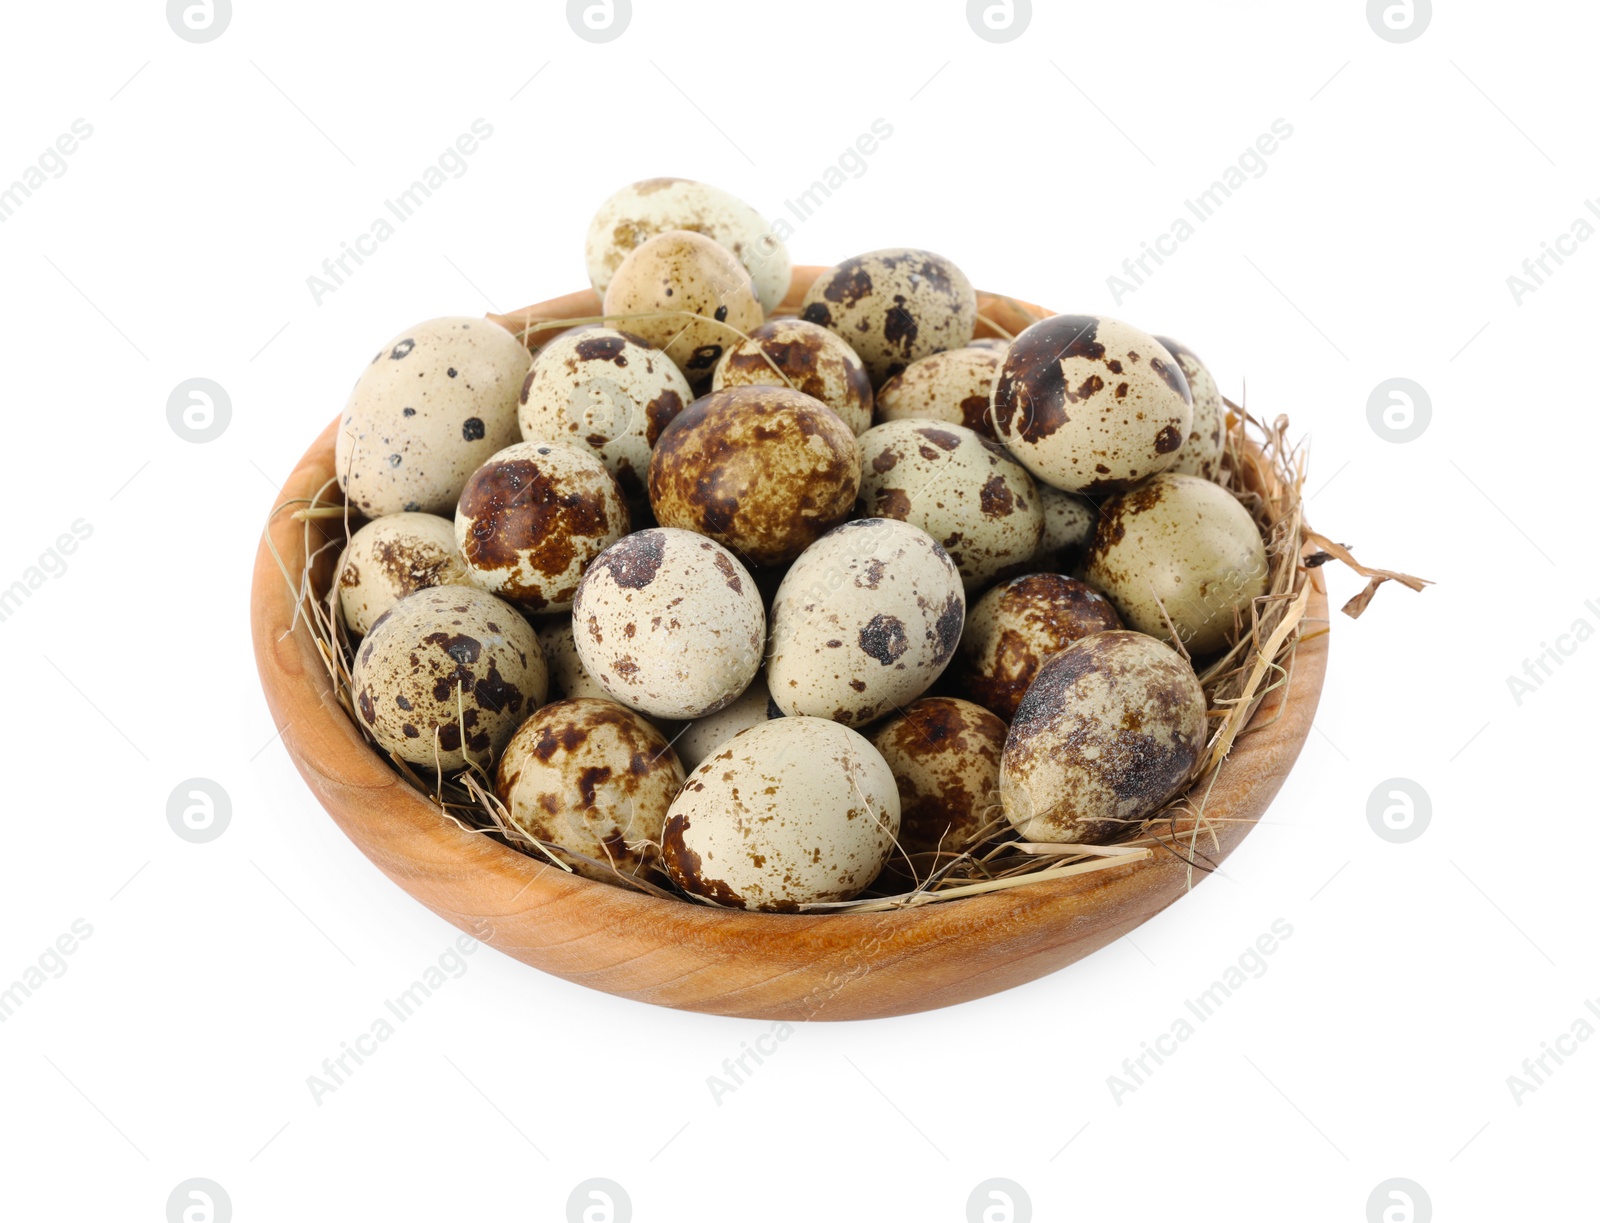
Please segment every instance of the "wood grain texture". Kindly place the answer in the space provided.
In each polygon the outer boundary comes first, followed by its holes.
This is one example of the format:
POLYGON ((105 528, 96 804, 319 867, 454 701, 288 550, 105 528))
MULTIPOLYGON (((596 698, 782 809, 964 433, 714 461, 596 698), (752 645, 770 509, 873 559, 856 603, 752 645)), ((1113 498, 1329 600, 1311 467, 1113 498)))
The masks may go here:
MULTIPOLYGON (((251 630, 263 689, 286 750, 318 800, 362 852, 404 890, 453 924, 519 960, 582 985, 653 1004, 750 1018, 844 1020, 898 1015, 950 1005, 1034 980, 1105 946, 1182 897, 1190 885, 1188 868, 1169 854, 1097 873, 891 913, 844 915, 746 914, 663 900, 576 877, 452 824, 404 782, 364 740, 337 703, 308 629, 295 621, 295 601, 263 539, 254 571, 251 630)), ((1226 762, 1208 798, 1207 811, 1231 822, 1217 823, 1216 861, 1227 855, 1266 811, 1309 734, 1325 672, 1328 636, 1325 632, 1299 646, 1289 683, 1270 696, 1226 762)), ((333 475, 335 420, 309 448, 277 501, 311 496, 333 475)), ((600 313, 597 297, 586 290, 496 320, 516 331, 529 316, 575 318, 600 313)), ((298 577, 306 562, 302 525, 280 512, 267 529, 291 575, 298 577)), ((980 293, 980 312, 1013 332, 1049 312, 980 293)), ((820 268, 799 268, 787 301, 796 303, 820 268)), ((1327 600, 1319 588, 1312 593, 1307 619, 1326 622, 1327 600)))

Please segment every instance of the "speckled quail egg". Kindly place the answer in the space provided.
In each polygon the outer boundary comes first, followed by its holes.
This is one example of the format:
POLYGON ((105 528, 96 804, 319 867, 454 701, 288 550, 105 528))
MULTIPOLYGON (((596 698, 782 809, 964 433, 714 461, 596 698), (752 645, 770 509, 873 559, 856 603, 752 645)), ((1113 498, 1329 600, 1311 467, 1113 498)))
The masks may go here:
POLYGON ((657 850, 666 814, 684 779, 684 771, 664 737, 640 715, 612 701, 583 698, 557 701, 544 706, 522 723, 499 761, 495 789, 513 824, 528 837, 559 848, 555 852, 579 874, 603 881, 615 881, 617 875, 640 875, 658 860, 657 850))
POLYGON ((1155 337, 1174 356, 1190 387, 1193 410, 1191 428, 1170 471, 1179 474, 1188 474, 1215 481, 1222 479, 1224 454, 1226 446, 1226 408, 1214 377, 1196 354, 1183 344, 1166 337, 1155 337))
POLYGON ((992 440, 996 437, 989 413, 992 388, 1004 353, 974 345, 940 352, 918 360, 884 384, 877 396, 877 419, 881 422, 904 419, 932 420, 960 424, 992 440))
POLYGON ((1038 546, 1042 529, 1042 507, 1029 473, 997 444, 960 425, 909 419, 880 424, 856 440, 861 462, 861 502, 867 515, 901 520, 922 528, 938 541, 956 565, 969 592, 1031 560, 1038 546))
POLYGON ((672 879, 687 892, 730 907, 790 912, 802 904, 849 900, 860 894, 880 872, 899 832, 900 812, 895 778, 880 754, 859 734, 833 722, 809 717, 784 717, 753 727, 723 745, 691 773, 670 809, 663 835, 663 860, 672 879))
POLYGON ((376 619, 400 599, 419 590, 444 585, 468 584, 468 577, 456 543, 452 521, 437 515, 418 513, 400 513, 373 520, 354 532, 338 563, 336 584, 340 609, 349 631, 364 636, 376 619))
POLYGON ((1190 779, 1207 743, 1206 699, 1194 671, 1176 652, 1145 634, 1113 630, 1087 637, 1047 660, 1022 701, 1007 737, 1000 774, 1000 797, 1007 818, 1027 842, 1103 844, 1126 835, 1178 793, 1190 779))
POLYGON ((708 755, 739 733, 774 718, 783 717, 783 712, 771 699, 764 679, 759 673, 739 697, 721 710, 691 723, 681 731, 673 741, 673 746, 685 768, 692 770, 708 755))
POLYGON ((1043 513, 1043 529, 1032 567, 1042 571, 1068 572, 1076 565, 1093 534, 1097 516, 1096 508, 1087 501, 1043 483, 1038 483, 1036 487, 1040 497, 1043 513))
POLYGON ((611 700, 610 694, 585 669, 578 653, 570 616, 545 617, 535 626, 538 639, 547 664, 549 676, 549 696, 551 700, 590 698, 611 700))
POLYGON ((747 270, 764 311, 771 311, 782 301, 791 283, 790 253, 756 210, 720 188, 682 178, 654 178, 632 184, 617 191, 600 207, 589 225, 585 249, 589 277, 596 293, 603 297, 616 270, 631 251, 649 238, 672 229, 703 234, 732 252, 747 270))
POLYGON ((645 713, 665 718, 699 719, 725 707, 747 688, 761 665, 766 614, 750 574, 726 548, 691 531, 657 528, 631 534, 594 560, 579 587, 573 609, 574 638, 584 667, 613 699, 645 713))
POLYGON ((725 349, 764 321, 763 309, 754 296, 749 274, 731 253, 707 237, 685 231, 668 231, 646 240, 625 258, 612 277, 604 297, 604 313, 619 325, 674 361, 693 387, 708 384, 725 349))
POLYGON ((449 514, 468 475, 494 453, 517 440, 517 398, 531 361, 528 351, 504 328, 480 318, 450 317, 423 322, 395 337, 376 355, 358 379, 343 412, 335 443, 335 472, 349 502, 369 518, 406 511, 449 514))
POLYGON ((407 761, 451 773, 468 763, 490 766, 528 714, 545 702, 548 672, 534 631, 514 608, 481 590, 465 586, 441 586, 410 594, 376 620, 356 653, 351 682, 358 718, 382 747, 407 761))
POLYGON ((970 609, 954 668, 956 685, 965 695, 1007 720, 1014 717, 1024 694, 1047 659, 1085 636, 1124 627, 1111 602, 1087 584, 1059 574, 1039 573, 1017 577, 990 590, 970 609))
POLYGON ((1067 492, 1103 493, 1125 489, 1145 477, 1170 467, 1190 430, 1193 415, 1190 388, 1174 357, 1152 337, 1116 319, 1060 314, 1030 326, 1011 343, 994 386, 992 412, 998 437, 1036 477, 1067 492))
POLYGON ((772 605, 767 677, 771 697, 786 714, 824 717, 851 726, 862 726, 923 694, 947 666, 960 639, 966 604, 959 572, 945 550, 922 529, 894 519, 870 518, 849 522, 818 540, 789 568, 772 605))
POLYGON ((965 347, 994 351, 1003 355, 1008 349, 1011 341, 1001 337, 984 337, 974 338, 965 347))
POLYGON ((663 432, 653 454, 649 471, 650 504, 661 525, 697 531, 723 543, 757 566, 787 562, 851 513, 861 479, 854 434, 835 412, 809 396, 784 387, 748 386, 714 392, 695 401, 663 432))
POLYGON ((588 327, 566 333, 549 342, 535 359, 520 396, 519 423, 524 441, 565 441, 591 450, 602 460, 630 500, 642 498, 651 450, 663 430, 694 397, 678 366, 637 337, 610 328, 588 327))
POLYGON ((1247 628, 1251 602, 1266 592, 1268 565, 1262 537, 1248 511, 1224 487, 1198 477, 1167 473, 1102 503, 1096 531, 1085 558, 1085 577, 1116 604, 1128 626, 1160 638, 1169 638, 1168 618, 1189 653, 1203 656, 1223 648, 1234 638, 1236 617, 1247 628))
POLYGON ((862 359, 876 388, 917 360, 940 351, 964 346, 972 339, 977 315, 976 293, 964 273, 946 258, 928 251, 906 248, 888 248, 853 257, 823 272, 803 296, 801 318, 826 327, 845 339, 862 359))
POLYGON ((901 809, 900 848, 907 854, 963 852, 973 847, 1001 814, 997 790, 1000 761, 1007 733, 1006 724, 992 712, 970 702, 945 696, 920 699, 877 729, 871 739, 896 778, 901 809))
POLYGON ((619 487, 600 459, 588 450, 562 444, 521 442, 502 450, 471 475, 461 493, 455 519, 456 539, 473 583, 531 612, 569 610, 580 579, 589 562, 629 531, 629 515, 619 487))
POLYGON ((789 386, 831 407, 857 436, 871 426, 874 400, 871 382, 859 356, 832 331, 796 318, 772 319, 753 330, 748 338, 729 347, 713 376, 712 390, 717 391, 736 386, 761 385, 789 386))

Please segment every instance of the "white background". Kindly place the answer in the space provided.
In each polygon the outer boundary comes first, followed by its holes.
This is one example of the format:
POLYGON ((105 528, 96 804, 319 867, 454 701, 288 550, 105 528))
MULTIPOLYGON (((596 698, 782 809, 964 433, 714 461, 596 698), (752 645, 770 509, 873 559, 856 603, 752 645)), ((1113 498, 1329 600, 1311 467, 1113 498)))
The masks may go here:
MULTIPOLYGON (((7 6, 0 183, 19 176, 79 118, 94 132, 0 227, 5 326, 6 512, 0 586, 21 578, 77 519, 93 533, 3 624, 8 845, 1 868, 0 984, 19 976, 80 918, 93 933, 0 1027, 7 1216, 161 1221, 172 1187, 194 1176, 223 1185, 236 1219, 563 1219, 572 1187, 597 1175, 623 1185, 638 1219, 964 1219, 973 1186, 1000 1175, 1025 1187, 1036 1219, 1363 1220, 1379 1182, 1403 1176, 1424 1187, 1437 1220, 1595 1217, 1579 1168, 1592 1162, 1600 1041, 1590 1040, 1520 1103, 1506 1082, 1600 997, 1592 930, 1596 644, 1585 642, 1519 704, 1506 679, 1581 618, 1600 628, 1594 535, 1595 300, 1600 242, 1587 243, 1518 304, 1506 278, 1572 225, 1600 184, 1591 120, 1596 11, 1589 4, 1452 2, 1407 45, 1375 35, 1361 2, 1039 3, 1023 36, 1000 46, 977 38, 959 4, 638 0, 624 36, 603 46, 579 40, 558 3, 239 3, 220 39, 192 46, 141 2, 7 6), (790 240, 796 262, 823 264, 882 245, 925 245, 956 259, 975 283, 1064 310, 1111 313, 1188 342, 1258 415, 1287 414, 1310 443, 1313 523, 1367 559, 1437 580, 1424 595, 1387 587, 1359 623, 1338 616, 1317 730, 1265 823, 1197 893, 1090 960, 1010 993, 909 1019, 801 1027, 738 1091, 714 1101, 706 1080, 769 1026, 657 1009, 583 990, 484 949, 339 1090, 315 1103, 306 1082, 457 937, 362 858, 315 803, 276 742, 248 649, 247 588, 256 541, 280 480, 336 411, 374 345, 421 318, 515 307, 583 287, 582 233, 593 208, 623 182, 665 173, 717 182, 775 217, 879 117, 894 134, 790 240), (468 165, 337 291, 316 303, 306 281, 479 117, 494 128, 468 165), (1107 1082, 1279 917, 1294 928, 1268 964, 1138 1090, 1115 1100, 1107 1082), (1106 281, 1280 118, 1294 135, 1142 288, 1118 301, 1106 281), (231 795, 232 825, 211 844, 187 844, 166 823, 168 793, 198 775, 231 795), (167 395, 192 376, 227 388, 233 419, 218 440, 195 445, 167 426, 167 395), (1392 376, 1426 387, 1433 419, 1416 441, 1387 442, 1367 422, 1368 394, 1392 376), (1368 825, 1368 795, 1397 776, 1431 796, 1432 824, 1413 842, 1390 844, 1368 825)), ((1330 565, 1335 606, 1362 583, 1330 565)))

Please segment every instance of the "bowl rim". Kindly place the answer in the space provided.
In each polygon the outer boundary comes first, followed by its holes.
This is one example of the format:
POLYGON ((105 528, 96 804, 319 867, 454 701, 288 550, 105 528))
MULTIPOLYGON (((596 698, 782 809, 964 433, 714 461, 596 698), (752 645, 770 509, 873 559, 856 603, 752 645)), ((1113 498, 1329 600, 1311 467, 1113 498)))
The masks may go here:
MULTIPOLYGON (((302 525, 285 512, 271 513, 258 548, 251 597, 251 632, 263 691, 286 752, 322 806, 363 854, 407 892, 460 929, 526 963, 580 984, 650 1003, 744 1017, 791 1020, 863 1018, 910 1013, 980 997, 1051 973, 1130 931, 1191 889, 1190 868, 1174 855, 1159 855, 1125 866, 907 909, 857 914, 757 914, 665 899, 572 875, 446 819, 369 746, 335 698, 315 643, 278 562, 297 580, 307 564, 302 525)), ((1208 810, 1225 814, 1209 856, 1219 862, 1241 842, 1272 801, 1310 732, 1326 670, 1328 632, 1302 637, 1286 684, 1269 693, 1225 761, 1208 795, 1208 810)), ((337 415, 301 458, 274 502, 274 509, 312 494, 332 478, 337 415)), ((588 289, 493 319, 512 329, 531 315, 571 320, 599 313, 599 298, 588 289)), ((980 315, 1016 331, 1049 310, 980 292, 980 315)), ((1327 624, 1327 600, 1315 570, 1306 621, 1327 624)), ((799 267, 784 305, 795 303, 822 268, 799 267)), ((980 321, 979 335, 998 332, 980 321)))

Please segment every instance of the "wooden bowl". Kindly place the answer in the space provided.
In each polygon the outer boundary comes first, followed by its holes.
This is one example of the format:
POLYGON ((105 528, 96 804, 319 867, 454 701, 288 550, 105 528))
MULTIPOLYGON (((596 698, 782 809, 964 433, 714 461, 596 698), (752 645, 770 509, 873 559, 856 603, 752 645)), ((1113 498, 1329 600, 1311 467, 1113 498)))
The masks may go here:
MULTIPOLYGON (((788 915, 735 912, 658 898, 577 877, 451 823, 399 777, 343 712, 276 560, 263 539, 254 571, 251 626, 261 683, 284 746, 314 794, 350 839, 399 886, 448 921, 527 964, 591 988, 658 1005, 750 1018, 847 1020, 907 1014, 981 997, 1044 976, 1112 942, 1180 898, 1191 884, 1189 869, 1173 855, 1159 854, 1131 865, 905 910, 870 914, 788 915)), ((1271 694, 1235 746, 1208 797, 1207 812, 1219 818, 1214 860, 1225 857, 1265 812, 1309 734, 1325 672, 1327 633, 1300 643, 1289 683, 1271 694)), ((310 497, 333 477, 336 418, 306 452, 277 501, 310 497)), ((601 313, 597 296, 585 290, 497 320, 515 330, 525 316, 576 318, 601 313)), ((267 528, 290 575, 297 580, 307 563, 302 525, 283 512, 267 528)), ((1014 333, 1048 311, 980 293, 980 311, 1014 333)), ((798 268, 786 304, 794 306, 820 269, 798 268)), ((1311 595, 1307 618, 1326 620, 1326 596, 1318 588, 1311 595)), ((325 592, 332 565, 324 562, 315 577, 325 592)))

